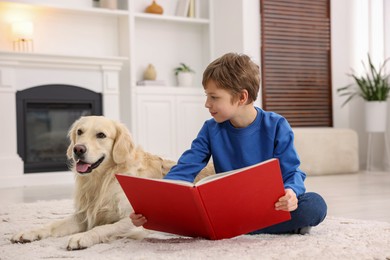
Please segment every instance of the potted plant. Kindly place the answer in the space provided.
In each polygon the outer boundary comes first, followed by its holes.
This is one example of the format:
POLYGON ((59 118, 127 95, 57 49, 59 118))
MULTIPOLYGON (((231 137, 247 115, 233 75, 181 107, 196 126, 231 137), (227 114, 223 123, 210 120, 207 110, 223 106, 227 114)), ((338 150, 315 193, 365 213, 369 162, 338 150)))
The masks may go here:
POLYGON ((189 66, 184 63, 180 63, 180 66, 176 67, 174 70, 175 74, 177 78, 178 86, 192 86, 193 80, 194 70, 192 70, 189 66))
POLYGON ((366 123, 366 128, 367 132, 384 132, 386 129, 387 107, 387 101, 390 91, 390 85, 389 80, 390 74, 385 74, 385 65, 389 59, 386 59, 384 63, 377 69, 373 64, 369 54, 368 57, 369 68, 367 68, 363 61, 363 65, 365 69, 365 75, 359 76, 355 74, 351 74, 355 82, 336 90, 340 96, 346 96, 347 98, 342 105, 343 106, 355 97, 360 97, 365 101, 366 123))

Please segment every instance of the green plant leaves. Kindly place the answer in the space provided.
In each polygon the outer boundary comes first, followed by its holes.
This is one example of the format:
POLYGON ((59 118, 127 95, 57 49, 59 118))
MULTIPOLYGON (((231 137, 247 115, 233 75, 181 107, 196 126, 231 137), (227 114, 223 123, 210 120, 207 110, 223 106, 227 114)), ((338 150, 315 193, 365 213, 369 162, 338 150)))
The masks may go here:
POLYGON ((189 66, 184 63, 180 63, 180 66, 175 68, 174 67, 175 75, 177 75, 181 72, 194 72, 189 66))
POLYGON ((390 75, 383 75, 384 68, 389 59, 386 59, 384 63, 379 67, 378 71, 373 64, 369 54, 368 55, 369 68, 368 71, 363 61, 362 63, 366 71, 366 74, 362 76, 358 76, 353 74, 349 75, 354 79, 355 83, 336 89, 340 96, 347 96, 347 98, 342 105, 343 106, 356 96, 360 96, 362 98, 367 101, 386 101, 389 95, 390 91, 390 86, 389 79, 390 75))

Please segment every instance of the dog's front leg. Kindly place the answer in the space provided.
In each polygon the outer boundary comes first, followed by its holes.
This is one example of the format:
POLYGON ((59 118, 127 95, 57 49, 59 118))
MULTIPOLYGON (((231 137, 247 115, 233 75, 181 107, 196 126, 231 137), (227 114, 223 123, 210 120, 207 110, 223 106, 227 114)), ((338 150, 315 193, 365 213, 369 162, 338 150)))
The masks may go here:
POLYGON ((76 216, 73 215, 69 217, 62 220, 56 221, 53 222, 40 228, 30 230, 21 232, 15 235, 11 239, 11 243, 26 243, 42 239, 49 237, 60 237, 80 232, 85 231, 86 226, 81 224, 77 221, 76 216))
POLYGON ((75 250, 84 249, 89 247, 95 244, 112 241, 119 238, 123 238, 142 239, 146 236, 147 232, 141 227, 135 227, 131 222, 130 218, 127 217, 122 219, 119 221, 112 224, 97 226, 90 230, 83 233, 76 234, 70 237, 68 243, 67 250, 75 250))

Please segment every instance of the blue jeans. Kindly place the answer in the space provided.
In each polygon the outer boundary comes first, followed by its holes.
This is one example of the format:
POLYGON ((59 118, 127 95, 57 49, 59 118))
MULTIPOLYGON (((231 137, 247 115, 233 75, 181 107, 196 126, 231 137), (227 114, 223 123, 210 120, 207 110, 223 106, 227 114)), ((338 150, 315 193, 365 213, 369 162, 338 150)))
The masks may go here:
POLYGON ((311 192, 307 192, 298 197, 298 208, 295 210, 290 212, 292 218, 288 221, 284 222, 259 230, 249 233, 250 234, 283 234, 292 233, 296 230, 300 228, 311 226, 315 226, 321 223, 325 219, 327 212, 327 206, 323 198, 319 194, 311 192))

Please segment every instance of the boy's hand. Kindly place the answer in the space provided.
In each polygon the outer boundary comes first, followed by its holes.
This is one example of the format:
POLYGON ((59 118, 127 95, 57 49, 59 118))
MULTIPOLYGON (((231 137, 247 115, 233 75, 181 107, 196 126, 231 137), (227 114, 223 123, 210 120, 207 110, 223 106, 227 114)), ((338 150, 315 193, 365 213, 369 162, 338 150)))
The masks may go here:
POLYGON ((130 214, 130 218, 134 226, 135 225, 137 227, 143 226, 147 221, 147 220, 142 214, 138 214, 132 213, 130 214))
POLYGON ((295 193, 292 189, 285 189, 285 195, 280 198, 279 198, 278 202, 275 203, 275 208, 276 210, 293 211, 298 208, 298 200, 295 193))

